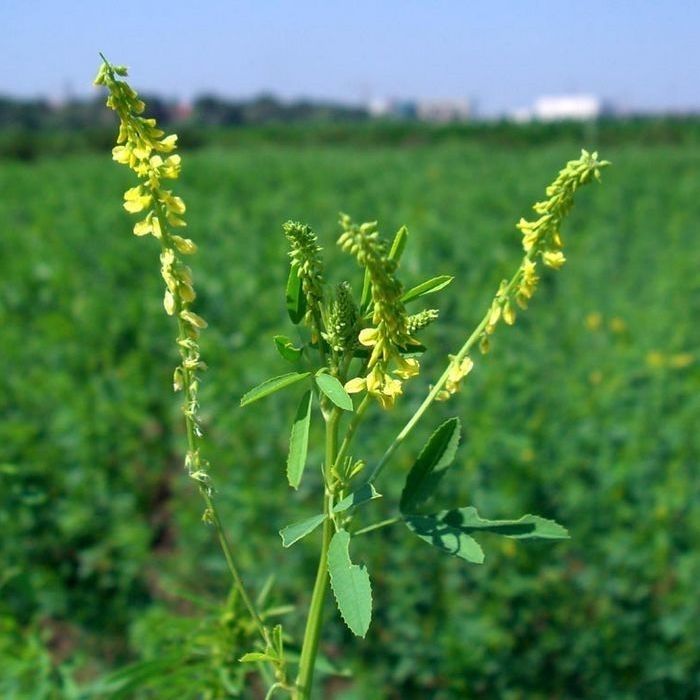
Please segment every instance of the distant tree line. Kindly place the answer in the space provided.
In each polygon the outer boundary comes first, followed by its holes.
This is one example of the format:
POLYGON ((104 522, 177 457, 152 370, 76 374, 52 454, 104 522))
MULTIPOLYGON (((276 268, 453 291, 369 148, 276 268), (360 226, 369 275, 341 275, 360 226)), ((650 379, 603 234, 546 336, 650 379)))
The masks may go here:
MULTIPOLYGON (((215 126, 219 127, 311 122, 354 122, 366 120, 369 115, 364 108, 347 106, 334 103, 303 100, 284 102, 271 95, 263 95, 247 100, 231 100, 213 95, 202 95, 186 106, 154 96, 144 96, 149 108, 149 115, 155 117, 160 124, 186 123, 199 126, 215 126)), ((34 99, 26 100, 0 96, 0 129, 48 130, 75 130, 112 125, 113 116, 105 112, 103 98, 69 100, 56 104, 44 99, 34 99)))
MULTIPOLYGON (((203 95, 187 106, 156 97, 146 96, 150 115, 179 134, 181 147, 188 149, 210 145, 234 147, 247 143, 269 142, 296 145, 325 144, 348 144, 359 147, 390 146, 410 147, 447 141, 476 141, 511 147, 526 146, 564 140, 577 147, 584 143, 592 148, 621 143, 700 144, 700 118, 657 116, 626 118, 605 117, 595 121, 532 122, 521 124, 510 121, 469 121, 438 124, 420 121, 416 118, 374 118, 363 108, 303 100, 284 102, 268 94, 244 101, 229 100, 213 95, 203 95)), ((45 99, 23 100, 0 96, 0 158, 24 160, 94 151, 105 152, 112 146, 115 118, 104 107, 104 97, 68 101, 56 105, 45 99)))

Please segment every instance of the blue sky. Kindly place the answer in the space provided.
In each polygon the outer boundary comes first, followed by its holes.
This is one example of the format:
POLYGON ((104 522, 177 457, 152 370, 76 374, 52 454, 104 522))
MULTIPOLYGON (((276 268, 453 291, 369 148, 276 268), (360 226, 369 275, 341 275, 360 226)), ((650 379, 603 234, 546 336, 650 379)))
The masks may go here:
POLYGON ((236 98, 269 91, 286 98, 306 96, 356 102, 374 98, 474 98, 482 112, 493 113, 528 105, 539 95, 575 92, 593 93, 630 108, 657 109, 700 109, 700 4, 697 0, 633 1, 598 0, 486 1, 452 0, 256 1, 113 1, 0 0, 0 26, 4 28, 0 49, 0 94, 56 97, 88 94, 101 49, 113 62, 128 64, 136 89, 185 99, 206 91, 236 98))

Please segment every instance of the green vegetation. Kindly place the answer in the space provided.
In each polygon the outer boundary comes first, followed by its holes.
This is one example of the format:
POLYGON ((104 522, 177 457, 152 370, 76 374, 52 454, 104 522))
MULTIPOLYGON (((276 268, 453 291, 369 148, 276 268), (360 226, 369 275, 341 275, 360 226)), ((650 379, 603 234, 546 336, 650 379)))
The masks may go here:
MULTIPOLYGON (((372 579, 377 635, 359 641, 330 616, 323 649, 328 672, 341 643, 356 680, 327 676, 326 689, 340 697, 691 697, 700 692, 700 612, 695 592, 700 556, 692 547, 700 534, 698 463, 699 366, 700 250, 691 235, 700 220, 695 149, 628 145, 605 151, 616 165, 603 188, 583 193, 586 208, 573 211, 567 240, 568 274, 551 276, 506 340, 496 334, 491 354, 474 369, 459 398, 436 411, 443 420, 458 412, 464 428, 461 447, 440 495, 447 507, 470 503, 492 518, 533 511, 567 525, 573 538, 563 543, 518 545, 483 534, 489 555, 483 567, 461 566, 392 527, 376 533, 362 548, 372 579)), ((93 685, 92 697, 185 697, 194 679, 218 698, 236 686, 235 641, 251 634, 239 624, 241 603, 233 595, 224 610, 226 571, 180 465, 185 440, 167 387, 174 353, 160 299, 162 282, 151 268, 158 246, 136 245, 113 196, 133 183, 104 156, 85 156, 0 167, 2 250, 3 409, 0 514, 2 530, 0 694, 18 697, 77 697, 101 671, 137 657, 152 689, 118 675, 93 685)), ((268 574, 278 574, 263 606, 268 610, 299 595, 316 560, 314 535, 283 551, 276 531, 315 512, 316 470, 308 470, 294 499, 285 483, 288 432, 299 398, 289 394, 239 410, 240 394, 279 372, 279 354, 269 336, 287 332, 283 222, 290 217, 311 223, 328 258, 352 280, 358 275, 352 261, 334 250, 339 209, 380 220, 387 231, 408 224, 412 238, 401 263, 407 287, 441 271, 458 279, 441 293, 443 322, 422 331, 436 352, 420 360, 425 376, 438 376, 440 358, 458 346, 489 304, 495 284, 510 272, 521 233, 513 228, 513 214, 524 214, 572 149, 568 141, 513 151, 456 140, 426 147, 252 146, 192 153, 179 184, 198 243, 198 309, 211 325, 200 344, 211 369, 202 377, 202 408, 222 517, 245 570, 259 573, 251 588, 260 591, 268 574)), ((391 517, 413 459, 432 432, 426 423, 405 442, 382 483, 385 497, 368 504, 377 518, 391 517)), ((383 412, 364 450, 377 459, 404 421, 383 412)), ((416 407, 423 393, 408 382, 405 401, 416 407)), ((323 456, 312 446, 307 462, 319 464, 323 456)))

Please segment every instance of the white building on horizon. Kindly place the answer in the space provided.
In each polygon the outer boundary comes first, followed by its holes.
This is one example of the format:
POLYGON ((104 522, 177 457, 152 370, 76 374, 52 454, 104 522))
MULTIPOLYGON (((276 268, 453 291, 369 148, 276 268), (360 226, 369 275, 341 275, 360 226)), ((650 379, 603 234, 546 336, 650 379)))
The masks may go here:
POLYGON ((536 100, 532 112, 532 118, 542 121, 575 120, 590 120, 599 118, 607 111, 602 100, 594 95, 586 94, 570 94, 572 95, 542 96, 536 100))

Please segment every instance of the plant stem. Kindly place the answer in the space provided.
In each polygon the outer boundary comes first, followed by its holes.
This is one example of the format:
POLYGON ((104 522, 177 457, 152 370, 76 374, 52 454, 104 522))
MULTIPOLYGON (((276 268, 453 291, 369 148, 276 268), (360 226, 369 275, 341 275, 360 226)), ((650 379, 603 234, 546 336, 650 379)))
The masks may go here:
POLYGON ((323 526, 321 549, 316 577, 309 609, 299 664, 299 671, 296 685, 295 700, 310 700, 315 664, 321 632, 323 611, 328 583, 328 575, 327 564, 328 550, 333 532, 333 522, 331 518, 332 496, 328 488, 327 480, 334 465, 337 453, 339 410, 334 408, 326 423, 325 487, 324 504, 324 512, 327 516, 323 526))
POLYGON ((401 518, 397 517, 393 517, 365 527, 353 533, 352 537, 374 531, 400 522, 401 518))
POLYGON ((223 528, 214 502, 211 496, 207 491, 205 487, 200 487, 200 492, 206 504, 211 521, 216 530, 218 539, 226 561, 230 573, 237 591, 241 597, 248 612, 256 626, 266 646, 270 646, 271 642, 268 632, 261 619, 252 600, 249 596, 234 561, 232 548, 223 528))
POLYGON ((356 431, 360 424, 371 401, 370 395, 366 394, 358 406, 347 428, 347 430, 336 456, 334 463, 337 471, 349 448, 356 431))

